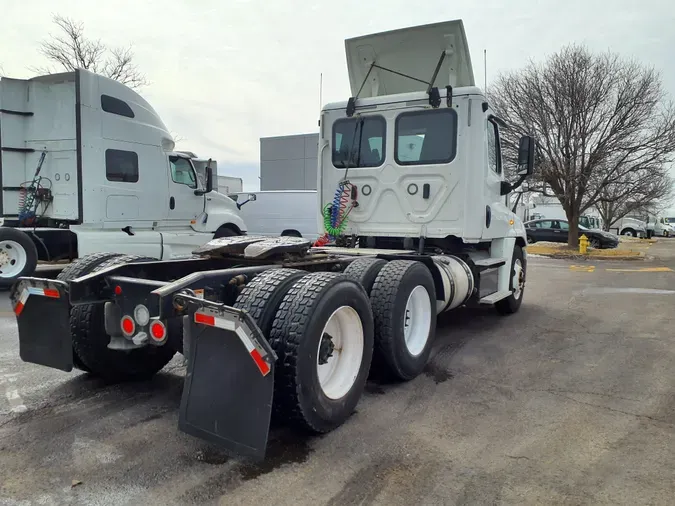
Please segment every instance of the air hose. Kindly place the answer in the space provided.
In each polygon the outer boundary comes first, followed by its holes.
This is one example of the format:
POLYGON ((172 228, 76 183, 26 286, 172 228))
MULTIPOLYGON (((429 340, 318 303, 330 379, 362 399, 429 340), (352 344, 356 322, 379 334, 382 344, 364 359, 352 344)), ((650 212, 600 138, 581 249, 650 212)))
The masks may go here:
POLYGON ((336 190, 333 201, 325 205, 322 211, 325 234, 315 242, 315 246, 323 246, 337 237, 343 234, 348 221, 348 216, 354 206, 353 201, 351 206, 349 206, 353 185, 347 181, 341 181, 336 190))

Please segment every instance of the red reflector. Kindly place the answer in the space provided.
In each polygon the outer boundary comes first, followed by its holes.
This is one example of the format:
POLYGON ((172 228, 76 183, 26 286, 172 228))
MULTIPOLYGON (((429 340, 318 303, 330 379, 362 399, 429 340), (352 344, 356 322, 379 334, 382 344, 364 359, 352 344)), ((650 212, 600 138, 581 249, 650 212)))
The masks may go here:
POLYGON ((198 323, 204 324, 206 325, 215 326, 215 317, 213 316, 202 313, 195 313, 195 322, 198 323))
POLYGON ((150 330, 152 338, 158 341, 164 340, 166 334, 166 330, 164 325, 160 322, 157 321, 151 324, 150 330))
POLYGON ((133 334, 135 329, 135 325, 133 321, 130 317, 126 316, 124 318, 123 316, 121 323, 122 329, 125 334, 129 335, 133 334))
POLYGON ((270 367, 260 354, 256 348, 249 353, 255 362, 262 374, 265 375, 270 372, 270 367))
POLYGON ((15 312, 16 316, 19 316, 23 310, 24 306, 25 305, 21 302, 18 302, 15 308, 15 312))
POLYGON ((44 289, 44 296, 52 298, 60 298, 60 294, 59 294, 58 290, 52 289, 44 289))
POLYGON ((122 294, 122 290, 121 286, 117 285, 114 289, 114 293, 117 295, 121 295, 122 294))

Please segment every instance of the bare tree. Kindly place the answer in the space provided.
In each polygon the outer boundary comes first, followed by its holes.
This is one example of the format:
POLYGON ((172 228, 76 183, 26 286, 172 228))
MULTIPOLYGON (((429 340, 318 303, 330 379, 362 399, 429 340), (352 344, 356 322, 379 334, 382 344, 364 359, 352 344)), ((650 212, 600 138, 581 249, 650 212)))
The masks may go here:
POLYGON ((642 170, 636 170, 632 173, 627 175, 622 181, 605 185, 600 192, 598 201, 595 205, 604 223, 605 230, 610 230, 611 226, 619 220, 628 215, 638 215, 649 221, 650 216, 658 213, 661 208, 667 206, 673 195, 673 179, 670 177, 667 166, 657 167, 654 171, 642 170))
POLYGON ((568 246, 575 247, 578 241, 578 221, 581 214, 604 198, 617 201, 606 188, 636 179, 635 173, 662 172, 664 167, 673 161, 675 150, 675 108, 668 99, 657 72, 611 53, 593 54, 583 46, 571 45, 550 57, 544 64, 529 63, 524 69, 500 75, 488 93, 488 97, 497 114, 512 127, 503 131, 505 162, 511 161, 516 156, 512 149, 520 135, 533 135, 537 140, 537 172, 530 185, 530 189, 549 187, 562 204, 570 225, 568 246))
POLYGON ((84 24, 55 14, 53 21, 61 31, 60 35, 50 35, 49 39, 42 42, 40 46, 40 51, 52 64, 56 64, 58 70, 48 67, 33 68, 36 72, 49 74, 59 71, 72 71, 78 68, 86 69, 118 81, 132 88, 139 88, 148 84, 146 79, 133 62, 134 55, 130 46, 125 48, 110 48, 99 40, 87 39, 84 34, 84 24))

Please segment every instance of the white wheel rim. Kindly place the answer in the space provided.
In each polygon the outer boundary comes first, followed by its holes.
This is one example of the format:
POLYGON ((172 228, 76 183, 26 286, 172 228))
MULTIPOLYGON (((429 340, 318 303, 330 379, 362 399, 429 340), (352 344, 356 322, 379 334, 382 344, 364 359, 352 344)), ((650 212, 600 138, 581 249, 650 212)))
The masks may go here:
POLYGON ((19 275, 25 267, 27 262, 27 254, 23 246, 16 242, 11 240, 0 241, 0 277, 5 278, 11 278, 19 275))
POLYGON ((357 379, 363 358, 364 348, 364 335, 362 322, 356 310, 349 306, 341 306, 332 313, 322 332, 322 336, 319 342, 317 356, 317 371, 320 386, 325 395, 330 399, 335 400, 343 398, 351 389, 357 379), (326 357, 322 350, 322 343, 332 343, 333 348, 330 355, 326 357))
POLYGON ((514 288, 514 297, 517 301, 521 297, 524 287, 524 280, 522 263, 520 259, 516 259, 514 263, 514 272, 512 281, 512 285, 514 288))
POLYGON ((429 333, 431 324, 432 312, 431 300, 425 287, 418 285, 413 289, 408 298, 406 305, 404 316, 404 331, 405 343, 409 353, 413 356, 418 356, 424 349, 429 338, 429 333))
POLYGON ((631 237, 633 236, 633 233, 630 231, 626 231, 625 235, 631 237))

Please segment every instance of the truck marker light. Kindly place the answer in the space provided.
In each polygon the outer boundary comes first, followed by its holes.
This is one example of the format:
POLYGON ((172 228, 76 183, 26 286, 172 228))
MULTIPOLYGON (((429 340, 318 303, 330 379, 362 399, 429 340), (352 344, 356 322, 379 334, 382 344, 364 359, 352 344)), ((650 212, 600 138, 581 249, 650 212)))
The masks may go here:
POLYGON ((205 325, 232 331, 236 333, 240 340, 244 345, 263 376, 269 375, 271 368, 256 347, 254 343, 246 334, 243 328, 234 326, 236 325, 229 320, 205 313, 196 312, 194 318, 195 323, 200 323, 205 325))
POLYGON ((23 289, 21 296, 14 310, 17 317, 22 313, 28 298, 31 295, 36 295, 43 296, 51 298, 60 298, 59 292, 55 289, 32 287, 28 287, 23 289))
POLYGON ((166 336, 166 328, 164 324, 160 321, 156 321, 151 324, 150 329, 150 334, 153 340, 160 342, 164 340, 166 336))
POLYGON ((128 316, 124 316, 121 320, 121 327, 123 332, 126 336, 130 336, 134 334, 135 328, 135 323, 132 318, 128 316))
POLYGON ((122 289, 120 285, 116 285, 118 286, 115 286, 114 291, 115 295, 121 295, 122 293, 122 289))

